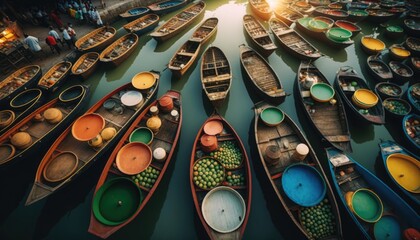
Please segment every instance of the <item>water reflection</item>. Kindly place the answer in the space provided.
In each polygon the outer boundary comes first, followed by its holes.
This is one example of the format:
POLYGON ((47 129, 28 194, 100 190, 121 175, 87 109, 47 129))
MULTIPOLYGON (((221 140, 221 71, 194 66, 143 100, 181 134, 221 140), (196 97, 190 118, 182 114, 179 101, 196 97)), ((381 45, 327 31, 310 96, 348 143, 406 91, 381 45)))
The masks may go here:
POLYGON ((375 135, 374 129, 374 125, 366 122, 359 119, 354 116, 350 109, 346 108, 347 118, 348 118, 349 128, 351 133, 351 137, 354 142, 359 144, 371 141, 374 139, 375 135))

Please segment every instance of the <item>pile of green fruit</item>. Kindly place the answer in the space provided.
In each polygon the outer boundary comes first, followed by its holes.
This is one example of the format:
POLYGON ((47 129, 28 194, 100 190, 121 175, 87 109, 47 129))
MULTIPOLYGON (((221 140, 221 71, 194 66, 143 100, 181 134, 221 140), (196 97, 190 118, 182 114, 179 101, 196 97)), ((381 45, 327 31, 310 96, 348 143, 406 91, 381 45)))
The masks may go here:
POLYGON ((151 189, 153 185, 158 177, 160 173, 160 171, 149 166, 146 170, 136 175, 133 175, 132 178, 135 183, 143 187, 151 189))
POLYGON ((409 113, 410 109, 405 105, 401 102, 396 100, 390 100, 388 99, 383 102, 383 106, 389 111, 398 115, 406 115, 409 113))
POLYGON ((195 185, 203 189, 211 189, 219 185, 224 179, 225 175, 223 167, 219 162, 211 158, 204 157, 195 163, 193 169, 193 180, 195 185))
POLYGON ((240 150, 233 141, 226 141, 222 143, 221 143, 218 150, 210 153, 210 155, 222 163, 223 166, 228 169, 232 169, 240 167, 242 163, 242 154, 240 150))
POLYGON ((301 222, 303 226, 306 230, 309 236, 314 239, 320 239, 335 234, 335 218, 331 210, 331 207, 327 199, 322 200, 318 205, 311 207, 305 207, 301 209, 301 222))
POLYGON ((227 185, 230 186, 244 186, 245 184, 245 178, 242 172, 236 174, 231 172, 232 171, 228 171, 227 174, 226 181, 227 179, 227 185))

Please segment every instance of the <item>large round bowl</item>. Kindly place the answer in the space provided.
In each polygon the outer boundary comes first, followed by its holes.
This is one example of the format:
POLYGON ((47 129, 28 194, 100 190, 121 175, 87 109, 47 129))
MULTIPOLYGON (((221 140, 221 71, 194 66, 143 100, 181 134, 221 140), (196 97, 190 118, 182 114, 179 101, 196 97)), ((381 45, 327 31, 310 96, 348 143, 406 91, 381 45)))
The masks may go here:
POLYGON ((85 92, 86 91, 84 87, 80 85, 77 85, 70 87, 65 90, 59 94, 59 99, 61 102, 70 103, 79 99, 85 92))
POLYGON ((336 27, 329 29, 326 34, 328 35, 327 36, 333 40, 337 41, 342 42, 349 40, 352 35, 352 32, 343 28, 339 27, 336 27))
POLYGON ((395 153, 388 156, 386 160, 386 168, 389 173, 396 183, 404 189, 408 191, 416 194, 420 194, 420 162, 416 159, 408 155, 397 153, 395 153))
POLYGON ((94 215, 97 220, 105 225, 112 226, 118 225, 124 222, 135 214, 139 207, 142 201, 142 194, 140 188, 131 180, 127 178, 114 178, 104 183, 99 189, 95 195, 93 200, 92 209, 94 215))
POLYGON ((311 86, 310 91, 311 97, 315 100, 319 102, 327 102, 331 100, 334 96, 335 92, 333 88, 328 84, 324 83, 316 83, 311 86))
POLYGON ((267 107, 260 113, 260 117, 263 123, 267 125, 268 126, 276 126, 280 124, 284 119, 284 114, 279 108, 275 107, 267 107))
POLYGON ((215 135, 220 134, 223 130, 223 123, 219 120, 213 120, 209 121, 205 124, 203 129, 205 133, 205 134, 210 135, 215 135))
POLYGON ((8 126, 14 121, 15 117, 15 113, 13 111, 9 110, 3 110, 1 111, 0 112, 0 129, 8 126))
POLYGON ((43 170, 43 176, 45 180, 55 183, 55 182, 59 182, 69 177, 77 169, 78 163, 78 158, 76 154, 72 152, 61 152, 48 162, 44 169, 43 170))
POLYGON ((86 141, 90 140, 94 138, 101 132, 105 125, 105 120, 101 115, 94 113, 89 113, 80 117, 73 123, 72 128, 72 134, 74 138, 80 141, 86 141))
POLYGON ((392 116, 396 117, 401 118, 410 113, 412 108, 411 109, 411 105, 406 101, 402 99, 398 98, 388 98, 383 101, 384 110, 385 108, 386 112, 392 116))
POLYGON ((368 54, 376 54, 384 50, 386 46, 384 42, 378 39, 372 37, 364 36, 361 40, 361 44, 364 51, 368 54))
POLYGON ((308 207, 314 206, 318 204, 324 199, 326 192, 326 184, 323 178, 319 172, 313 167, 305 164, 293 164, 286 168, 282 176, 282 181, 281 183, 284 191, 288 198, 297 204, 301 206, 308 207))
POLYGON ((116 158, 116 165, 119 170, 123 173, 129 175, 134 175, 139 173, 147 169, 150 164, 152 160, 152 152, 149 146, 141 142, 130 142, 122 147, 118 152, 116 158))
POLYGON ((354 92, 352 99, 355 104, 362 108, 369 108, 374 106, 378 103, 379 99, 377 95, 373 92, 371 90, 365 89, 359 89, 354 92))
POLYGON ((132 78, 132 84, 134 87, 135 88, 141 91, 142 91, 146 90, 150 88, 155 84, 156 80, 156 78, 154 74, 150 72, 141 72, 137 74, 132 78))
POLYGON ((1 144, 0 147, 0 163, 3 163, 7 161, 13 157, 16 151, 14 146, 10 144, 1 144))
POLYGON ((393 59, 398 61, 402 61, 406 59, 411 55, 410 51, 401 46, 395 45, 397 46, 392 46, 388 49, 390 49, 390 54, 393 59))
POLYGON ((203 200, 201 208, 204 219, 209 226, 216 231, 222 233, 227 233, 232 232, 239 228, 242 224, 245 218, 246 212, 246 207, 245 202, 243 198, 238 192, 231 188, 223 186, 220 186, 213 189, 207 193, 203 200))
POLYGON ((152 142, 154 135, 151 129, 146 127, 141 127, 136 129, 130 134, 129 139, 130 142, 141 142, 146 144, 147 145, 148 145, 152 142))
POLYGON ((403 92, 402 88, 396 84, 387 82, 381 82, 377 84, 376 83, 375 89, 378 94, 382 99, 390 98, 399 98, 402 96, 403 92))
POLYGON ((360 188, 353 193, 351 200, 352 211, 354 212, 357 217, 366 222, 373 223, 377 222, 381 218, 383 211, 383 205, 381 200, 377 194, 370 190, 365 188, 360 188))
POLYGON ((329 29, 330 27, 330 25, 324 21, 315 19, 313 19, 308 22, 308 28, 312 30, 312 31, 319 32, 323 32, 329 29))
POLYGON ((138 91, 131 90, 126 92, 121 96, 121 103, 126 106, 129 107, 134 107, 142 103, 144 99, 143 98, 142 94, 138 91))
POLYGON ((401 227, 398 220, 393 216, 391 215, 383 215, 380 220, 374 224, 373 231, 374 239, 376 240, 380 240, 403 239, 402 236, 401 231, 401 227))

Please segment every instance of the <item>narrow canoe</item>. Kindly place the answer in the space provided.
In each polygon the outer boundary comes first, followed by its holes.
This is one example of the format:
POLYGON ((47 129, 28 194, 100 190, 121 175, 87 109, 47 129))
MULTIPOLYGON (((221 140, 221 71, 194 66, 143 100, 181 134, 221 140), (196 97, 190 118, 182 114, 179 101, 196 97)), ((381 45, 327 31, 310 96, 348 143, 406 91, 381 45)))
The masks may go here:
POLYGON ((403 85, 413 77, 414 73, 412 69, 406 64, 401 62, 395 61, 390 61, 389 64, 389 66, 393 74, 393 77, 392 82, 399 85, 403 85))
MULTIPOLYGON (((152 106, 159 108, 158 99, 152 103, 136 118, 118 143, 109 157, 96 186, 93 197, 89 228, 89 232, 101 238, 107 238, 112 234, 125 226, 135 219, 146 206, 160 184, 172 159, 179 138, 182 122, 181 94, 175 90, 170 90, 161 97, 170 97, 174 104, 173 110, 178 111, 178 116, 176 119, 168 112, 161 109, 156 116, 161 120, 160 130, 153 136, 152 140, 148 145, 152 152, 163 149, 166 155, 164 160, 154 158, 148 167, 140 173, 142 175, 147 172, 153 172, 156 176, 152 183, 142 181, 135 175, 129 175, 120 171, 116 164, 116 158, 121 149, 129 143, 131 134, 138 129, 142 127, 147 127, 148 120, 154 117, 149 111, 152 106), (98 216, 94 209, 100 207, 102 202, 108 201, 105 199, 95 200, 100 197, 99 190, 111 180, 120 177, 133 180, 140 190, 143 197, 139 206, 128 215, 127 218, 119 219, 121 222, 115 225, 108 225, 100 221, 101 215, 98 216)), ((115 219, 119 216, 114 216, 109 218, 115 219)), ((117 209, 108 209, 107 211, 112 211, 117 209)))
POLYGON ((108 63, 114 66, 115 67, 119 65, 124 61, 132 54, 139 42, 139 38, 136 34, 132 33, 128 33, 118 39, 102 51, 99 56, 100 61, 104 63, 108 63))
POLYGON ((228 59, 222 50, 218 47, 212 46, 207 49, 203 54, 201 64, 201 80, 203 89, 211 103, 216 107, 221 106, 230 91, 232 80, 232 69, 228 59))
POLYGON ((374 55, 379 53, 385 49, 386 47, 385 43, 379 39, 371 37, 372 36, 363 36, 361 39, 361 44, 362 48, 366 53, 370 55, 374 55))
POLYGON ((300 12, 296 11, 289 7, 285 5, 280 5, 274 9, 274 13, 275 17, 279 19, 285 23, 289 26, 297 20, 304 17, 300 12))
POLYGON ((33 111, 3 134, 0 138, 0 146, 8 145, 17 145, 14 147, 15 153, 11 156, 1 156, 0 165, 3 167, 12 164, 18 163, 19 161, 32 159, 34 161, 39 160, 34 156, 41 156, 40 149, 49 146, 58 134, 60 134, 80 113, 85 105, 86 105, 89 94, 88 87, 81 85, 75 85, 66 89, 57 97, 33 111), (58 109, 61 114, 58 113, 57 116, 52 115, 53 119, 50 118, 46 119, 46 110, 50 113, 54 110, 51 109, 58 109), (15 136, 17 132, 19 135, 15 136))
POLYGON ((251 8, 251 10, 255 15, 264 20, 266 20, 270 19, 271 15, 272 15, 273 11, 269 3, 265 0, 250 0, 248 1, 251 8))
POLYGON ((378 81, 384 82, 389 81, 393 78, 393 75, 391 70, 389 67, 379 56, 376 55, 372 55, 367 58, 367 60, 368 72, 378 81))
POLYGON ((392 59, 396 61, 402 61, 410 57, 411 53, 410 51, 405 48, 405 47, 400 44, 392 44, 389 48, 389 52, 392 59))
POLYGON ((72 75, 76 76, 80 76, 83 80, 86 80, 96 69, 99 62, 99 54, 95 52, 88 52, 79 57, 79 58, 73 65, 71 69, 71 71, 72 75))
POLYGON ((251 15, 247 14, 243 16, 243 25, 248 35, 251 39, 253 43, 256 47, 258 51, 259 51, 263 54, 262 55, 266 56, 270 55, 273 51, 277 49, 276 45, 274 43, 271 39, 268 32, 260 22, 251 15))
POLYGON ((356 224, 360 232, 369 240, 373 239, 390 238, 401 239, 402 231, 408 228, 420 229, 420 221, 419 216, 405 201, 383 182, 357 162, 353 160, 350 156, 332 148, 326 149, 331 173, 333 177, 334 185, 340 198, 348 213, 356 224), (354 213, 354 209, 370 219, 383 211, 382 216, 376 223, 368 222, 364 221, 354 213), (377 204, 373 196, 377 196, 383 204, 377 204), (364 200, 370 202, 369 206, 363 203, 364 200), (356 191, 360 192, 359 196, 353 195, 356 191), (363 207, 369 211, 361 213, 363 207), (387 227, 383 225, 389 223, 387 227), (348 203, 353 205, 349 207, 348 203))
POLYGON ((403 25, 406 31, 409 36, 419 38, 420 36, 420 22, 419 20, 411 19, 405 19, 403 23, 404 23, 403 25))
POLYGON ((333 105, 331 102, 320 102, 313 99, 310 93, 310 87, 306 85, 309 81, 313 84, 322 83, 330 85, 327 79, 319 70, 316 66, 311 63, 306 61, 302 61, 299 67, 297 77, 297 85, 299 93, 299 101, 305 110, 306 115, 320 136, 331 145, 341 150, 348 152, 352 152, 349 129, 344 106, 342 100, 336 93, 333 98, 335 101, 333 105))
POLYGON ((420 115, 413 114, 409 114, 404 117, 402 122, 402 126, 405 138, 407 139, 411 149, 415 152, 420 152, 420 115))
POLYGON ((375 85, 375 91, 379 97, 383 100, 387 98, 399 98, 403 95, 403 91, 401 87, 393 83, 387 82, 379 82, 379 83, 375 85))
POLYGON ((381 99, 373 92, 369 88, 365 80, 360 77, 353 68, 349 67, 342 67, 337 71, 336 78, 334 83, 336 89, 347 106, 355 117, 369 123, 380 125, 385 123, 385 114, 381 99), (361 94, 363 99, 364 97, 366 101, 372 102, 376 101, 372 107, 366 108, 355 104, 353 99, 352 99, 355 92, 361 89, 363 89, 361 94))
POLYGON ((359 26, 354 23, 344 20, 338 20, 334 22, 335 26, 343 28, 352 32, 352 37, 356 36, 359 32, 360 34, 361 28, 359 26))
POLYGON ((116 33, 116 29, 112 27, 103 26, 90 32, 77 40, 75 44, 76 48, 80 51, 84 51, 89 52, 87 51, 99 52, 111 43, 116 33))
POLYGON ((286 96, 286 94, 279 78, 270 65, 263 57, 250 47, 241 44, 240 49, 240 58, 242 67, 244 68, 246 72, 248 77, 251 81, 258 92, 268 101, 279 102, 283 101, 286 96))
POLYGON ((325 7, 320 7, 316 8, 313 14, 319 16, 323 16, 336 20, 342 20, 346 19, 349 15, 347 12, 347 11, 336 9, 332 9, 325 7))
POLYGON ((331 30, 330 23, 332 27, 334 21, 331 19, 329 19, 328 23, 323 20, 328 20, 328 18, 324 17, 316 17, 316 19, 311 17, 305 17, 300 19, 296 20, 296 25, 297 29, 301 31, 308 36, 317 39, 321 41, 329 46, 340 49, 345 48, 355 43, 354 42, 354 41, 349 38, 345 40, 338 41, 334 39, 329 35, 328 34, 328 30, 331 30), (317 21, 320 23, 324 22, 323 27, 326 23, 327 25, 326 29, 319 30, 315 30, 310 28, 309 24, 312 20, 317 21))
POLYGON ((187 40, 175 53, 169 62, 168 67, 176 77, 180 77, 185 74, 186 71, 192 66, 200 51, 201 47, 201 43, 195 41, 187 40))
POLYGON ((365 10, 369 13, 368 14, 367 20, 372 22, 379 23, 384 23, 392 19, 395 15, 394 13, 391 13, 382 9, 370 8, 365 10))
POLYGON ((148 14, 146 15, 141 17, 135 20, 124 25, 123 28, 128 32, 132 32, 138 35, 140 35, 152 30, 153 29, 158 25, 160 19, 158 15, 154 14, 148 14))
POLYGON ((205 2, 201 1, 196 3, 195 3, 174 16, 166 21, 163 25, 160 26, 154 31, 150 34, 156 41, 161 42, 166 40, 178 34, 183 30, 193 23, 198 17, 204 15, 204 10, 206 6, 205 2))
POLYGON ((271 18, 269 22, 269 26, 271 30, 280 43, 290 54, 299 59, 306 59, 315 60, 322 56, 318 49, 317 49, 307 41, 299 34, 282 21, 275 18, 271 18))
POLYGON ((194 31, 192 35, 189 40, 201 43, 202 45, 206 42, 216 33, 218 24, 218 18, 214 17, 210 17, 212 18, 208 18, 201 23, 199 25, 194 31))
POLYGON ((411 203, 411 205, 419 214, 420 208, 420 157, 409 151, 393 141, 381 141, 379 144, 382 160, 381 162, 389 179, 390 179, 391 186, 401 197, 406 199, 407 203, 411 203))
POLYGON ((39 65, 30 65, 19 69, 10 75, 0 82, 0 107, 6 107, 10 100, 23 90, 30 88, 36 85, 38 81, 42 75, 42 71, 39 65))
POLYGON ((166 1, 162 1, 148 5, 147 7, 151 10, 156 14, 160 15, 168 13, 179 9, 185 5, 190 1, 187 0, 164 0, 166 1))
POLYGON ((413 109, 416 114, 420 114, 420 83, 415 83, 408 88, 406 92, 406 96, 408 100, 413 107, 413 109))
MULTIPOLYGON (((93 105, 84 115, 80 117, 69 127, 64 130, 60 134, 51 145, 38 167, 33 185, 25 204, 29 205, 38 201, 52 194, 56 191, 71 183, 74 179, 85 171, 109 149, 111 149, 128 127, 131 122, 138 116, 143 108, 155 94, 159 83, 158 78, 154 85, 150 88, 135 99, 140 101, 137 105, 131 106, 122 105, 122 97, 127 96, 127 92, 133 90, 131 93, 140 93, 133 88, 132 83, 126 84, 116 89, 105 96, 93 105), (79 141, 72 134, 83 130, 79 125, 83 123, 89 123, 93 126, 82 125, 86 128, 87 133, 92 134, 94 130, 111 127, 117 129, 114 137, 107 141, 102 141, 102 144, 97 144, 102 139, 98 137, 90 139, 93 141, 79 141), (73 158, 58 158, 60 153, 65 153, 69 155, 73 155, 73 158), (88 120, 91 119, 105 121, 105 126, 99 126, 98 121, 88 120), (108 111, 108 102, 113 102, 114 107, 108 111), (45 174, 51 175, 49 182, 45 178, 45 174), (53 167, 58 165, 63 167, 57 168, 53 167), (61 161, 67 161, 59 165, 61 161), (94 142, 96 147, 92 146, 94 142)), ((128 94, 128 98, 133 97, 128 94)))
POLYGON ((67 61, 62 61, 52 66, 41 78, 38 83, 38 87, 44 90, 46 90, 50 92, 54 92, 63 84, 70 73, 72 67, 72 63, 67 61))
POLYGON ((212 114, 203 124, 199 130, 192 149, 190 164, 190 185, 194 204, 196 212, 204 229, 210 239, 242 239, 248 220, 251 208, 252 188, 252 179, 250 166, 250 162, 243 144, 233 127, 221 116, 217 114, 212 114), (201 183, 198 178, 202 172, 196 168, 195 162, 209 158, 214 164, 218 163, 215 168, 223 166, 224 174, 217 173, 217 177, 213 180, 225 186, 214 188, 216 184, 205 187, 201 183), (217 139, 215 144, 222 148, 212 151, 202 142, 205 135, 211 138, 217 139), (220 154, 225 152, 228 152, 235 156, 230 164, 225 157, 220 154), (219 191, 220 195, 214 194, 214 201, 208 200, 211 193, 215 192, 218 189, 224 189, 219 191), (216 202, 221 196, 225 199, 225 203, 216 202), (241 180, 238 182, 234 181, 232 177, 237 177, 241 180), (225 215, 222 218, 214 215, 225 215), (219 209, 226 207, 225 211, 219 209), (212 187, 213 191, 209 191, 212 187), (217 208, 220 210, 213 209, 217 208))
POLYGON ((411 37, 407 37, 404 43, 405 47, 406 45, 407 49, 409 49, 413 56, 420 56, 420 38, 411 37))
POLYGON ((289 7, 292 8, 294 10, 299 12, 305 15, 309 15, 313 13, 313 12, 316 8, 307 2, 305 1, 299 1, 292 3, 293 4, 289 7))
POLYGON ((9 108, 0 110, 0 137, 10 128, 16 123, 23 119, 26 116, 32 112, 37 108, 44 102, 45 96, 39 88, 31 88, 21 92, 12 99, 9 104, 9 108))
POLYGON ((150 12, 150 9, 146 7, 137 7, 128 10, 118 15, 120 16, 120 17, 128 22, 130 22, 137 19, 138 18, 145 15, 146 14, 150 12))
MULTIPOLYGON (((276 195, 281 205, 287 213, 290 219, 299 231, 299 236, 294 236, 298 239, 311 239, 311 235, 316 234, 314 229, 309 227, 305 220, 304 213, 310 213, 312 209, 325 208, 329 215, 326 219, 327 225, 333 227, 329 231, 323 234, 319 239, 343 239, 341 220, 338 207, 331 187, 316 155, 309 142, 293 120, 288 115, 283 112, 284 120, 277 125, 267 125, 261 117, 261 113, 267 109, 280 109, 263 102, 258 102, 254 108, 254 134, 260 162, 264 170, 265 177, 270 183, 270 191, 276 195), (306 155, 300 155, 296 149, 303 147, 308 150, 306 155), (312 170, 307 172, 299 171, 295 175, 291 175, 296 166, 302 170, 312 170), (307 196, 302 199, 295 195, 296 194, 307 196), (296 153, 303 157, 295 159, 296 153), (297 179, 292 180, 293 176, 297 179), (304 174, 309 172, 312 174, 304 174)), ((307 218, 314 216, 311 213, 307 218)))

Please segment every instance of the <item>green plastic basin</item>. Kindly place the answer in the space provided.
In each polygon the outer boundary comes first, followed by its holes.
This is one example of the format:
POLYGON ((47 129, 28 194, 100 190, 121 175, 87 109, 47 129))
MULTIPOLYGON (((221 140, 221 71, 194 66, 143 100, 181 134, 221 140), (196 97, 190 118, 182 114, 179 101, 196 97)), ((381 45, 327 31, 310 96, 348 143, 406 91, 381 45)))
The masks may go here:
POLYGON ((373 223, 377 222, 381 217, 383 212, 383 206, 382 202, 378 196, 374 192, 370 190, 365 188, 361 188, 354 192, 352 199, 352 205, 353 211, 358 217, 364 221, 368 222, 373 223))
POLYGON ((328 37, 336 41, 342 42, 346 41, 352 36, 352 32, 348 30, 339 27, 335 27, 330 29, 326 33, 328 37))
POLYGON ((284 114, 279 108, 275 107, 267 107, 262 111, 260 115, 261 119, 266 125, 271 126, 275 126, 281 123, 284 119, 284 114))

